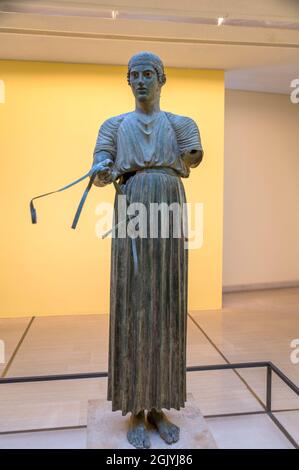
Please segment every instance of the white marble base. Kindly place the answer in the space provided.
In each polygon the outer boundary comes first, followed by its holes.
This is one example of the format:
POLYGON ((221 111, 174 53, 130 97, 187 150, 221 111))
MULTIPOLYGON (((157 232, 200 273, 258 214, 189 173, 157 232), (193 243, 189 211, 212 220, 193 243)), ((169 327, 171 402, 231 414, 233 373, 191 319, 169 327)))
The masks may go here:
MULTIPOLYGON (((120 411, 111 412, 111 402, 104 400, 90 400, 88 404, 87 435, 87 448, 92 449, 135 449, 128 441, 126 437, 130 415, 122 416, 120 411)), ((148 426, 150 433, 151 449, 206 449, 217 448, 215 441, 207 426, 206 422, 200 412, 192 395, 188 393, 186 406, 179 411, 173 410, 165 411, 168 417, 172 422, 180 427, 180 439, 177 443, 169 445, 164 442, 160 437, 158 433, 152 426, 148 426)))

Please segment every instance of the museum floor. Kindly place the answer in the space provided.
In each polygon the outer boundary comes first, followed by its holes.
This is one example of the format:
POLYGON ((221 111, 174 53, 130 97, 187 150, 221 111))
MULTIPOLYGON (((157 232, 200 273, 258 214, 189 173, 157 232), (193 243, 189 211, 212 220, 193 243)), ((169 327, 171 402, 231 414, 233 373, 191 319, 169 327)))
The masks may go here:
MULTIPOLYGON (((299 364, 292 364, 290 357, 292 340, 299 337, 299 288, 280 289, 224 294, 223 310, 191 312, 188 321, 188 365, 201 365, 270 360, 282 370, 292 381, 299 385, 299 364)), ((0 385, 0 448, 84 448, 86 439, 86 424, 87 404, 89 399, 106 398, 106 379, 83 380, 0 385)), ((0 319, 0 338, 5 341, 7 363, 0 367, 0 376, 15 376, 57 374, 80 372, 107 371, 108 333, 108 315, 86 315, 6 319, 0 319)), ((211 415, 243 413, 263 410, 259 400, 265 400, 266 369, 244 369, 236 371, 188 372, 188 392, 192 393, 207 421, 219 448, 293 448, 292 444, 266 414, 236 415, 225 417, 207 417, 211 415)), ((273 381, 273 405, 274 414, 298 443, 299 441, 299 399, 287 386, 274 376, 273 381)))

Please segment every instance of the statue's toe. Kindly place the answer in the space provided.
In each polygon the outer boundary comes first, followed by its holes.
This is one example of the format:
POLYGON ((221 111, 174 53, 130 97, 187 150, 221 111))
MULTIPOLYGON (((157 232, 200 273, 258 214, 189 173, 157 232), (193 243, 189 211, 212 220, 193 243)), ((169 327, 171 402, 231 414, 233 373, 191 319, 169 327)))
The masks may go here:
POLYGON ((170 431, 172 440, 172 442, 177 442, 179 439, 180 435, 180 431, 179 427, 175 426, 177 425, 172 424, 170 431))
POLYGON ((165 430, 160 432, 160 435, 163 440, 168 444, 172 444, 173 442, 171 433, 169 429, 165 429, 165 430))
POLYGON ((136 448, 149 448, 150 446, 150 441, 148 433, 146 429, 142 426, 139 426, 135 428, 129 431, 128 430, 127 436, 128 440, 132 446, 133 445, 136 448))
POLYGON ((143 442, 144 448, 150 448, 151 445, 148 432, 146 431, 143 442))

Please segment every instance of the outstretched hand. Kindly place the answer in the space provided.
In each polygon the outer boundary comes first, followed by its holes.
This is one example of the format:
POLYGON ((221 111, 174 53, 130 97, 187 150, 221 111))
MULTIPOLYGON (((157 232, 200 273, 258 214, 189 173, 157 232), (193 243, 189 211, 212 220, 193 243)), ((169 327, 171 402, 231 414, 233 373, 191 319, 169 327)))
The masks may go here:
POLYGON ((112 183, 113 179, 113 170, 112 172, 113 161, 109 159, 106 159, 94 165, 90 171, 90 176, 92 176, 96 172, 96 176, 94 180, 94 184, 97 186, 102 187, 110 183, 112 183))

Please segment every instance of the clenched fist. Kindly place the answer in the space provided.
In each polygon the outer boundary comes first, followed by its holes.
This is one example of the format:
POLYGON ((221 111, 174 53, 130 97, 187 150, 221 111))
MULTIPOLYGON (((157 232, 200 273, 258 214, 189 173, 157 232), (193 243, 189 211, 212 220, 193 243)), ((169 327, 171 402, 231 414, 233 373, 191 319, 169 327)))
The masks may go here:
POLYGON ((96 172, 96 176, 93 183, 97 186, 102 187, 112 182, 113 180, 113 173, 112 171, 113 161, 109 159, 106 159, 98 163, 93 166, 90 172, 90 176, 94 173, 96 172))

